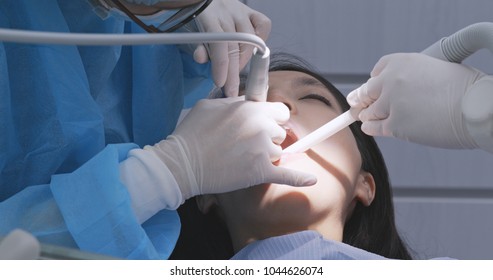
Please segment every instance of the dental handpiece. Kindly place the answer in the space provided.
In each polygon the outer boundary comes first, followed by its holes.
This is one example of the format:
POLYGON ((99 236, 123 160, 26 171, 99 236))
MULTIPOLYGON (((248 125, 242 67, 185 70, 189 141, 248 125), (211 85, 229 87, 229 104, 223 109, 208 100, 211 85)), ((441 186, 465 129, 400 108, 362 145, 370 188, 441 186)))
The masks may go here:
POLYGON ((300 153, 304 152, 340 131, 350 125, 354 122, 358 120, 358 115, 361 109, 352 108, 338 116, 314 131, 305 136, 283 150, 283 154, 287 154, 300 153))
POLYGON ((265 102, 267 100, 268 84, 268 77, 270 58, 270 51, 268 47, 266 47, 263 53, 257 48, 255 48, 252 57, 250 61, 250 67, 249 72, 247 78, 245 90, 245 96, 246 100, 255 101, 265 102))
POLYGON ((200 43, 227 42, 240 42, 255 46, 254 52, 250 64, 250 71, 248 74, 245 94, 247 100, 260 101, 266 101, 267 97, 268 83, 268 72, 270 60, 270 51, 263 40, 259 37, 253 34, 237 32, 233 33, 224 32, 216 33, 166 33, 140 34, 105 34, 50 32, 11 29, 5 28, 0 28, 0 42, 10 42, 36 44, 87 45, 95 46, 98 45, 137 45, 160 44, 177 44, 200 43))

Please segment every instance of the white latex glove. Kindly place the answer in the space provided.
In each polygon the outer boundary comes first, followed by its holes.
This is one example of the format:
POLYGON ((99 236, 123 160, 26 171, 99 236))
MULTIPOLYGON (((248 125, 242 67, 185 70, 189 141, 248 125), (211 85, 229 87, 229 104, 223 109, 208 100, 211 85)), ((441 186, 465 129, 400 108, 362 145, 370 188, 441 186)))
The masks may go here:
MULTIPOLYGON (((254 10, 236 0, 213 0, 210 4, 196 19, 197 24, 202 32, 240 32, 253 34, 258 36, 264 40, 266 40, 271 30, 271 23, 270 19, 261 13, 254 10)), ((238 96, 239 82, 239 73, 245 67, 251 56, 254 47, 250 45, 237 43, 212 43, 208 45, 209 53, 204 45, 199 45, 194 53, 194 59, 199 63, 205 63, 210 59, 212 63, 212 71, 215 84, 219 87, 224 87, 225 96, 238 96)))
POLYGON ((282 153, 280 145, 285 139, 286 131, 280 126, 290 118, 289 109, 281 103, 244 101, 244 97, 229 97, 231 98, 200 100, 190 111, 172 134, 166 139, 152 146, 147 146, 142 149, 133 149, 128 154, 128 158, 120 164, 120 178, 130 194, 133 211, 141 224, 159 211, 165 209, 176 209, 187 199, 197 195, 228 192, 264 183, 277 183, 295 186, 307 186, 315 184, 317 180, 315 176, 277 166, 273 162, 279 159, 282 153))
POLYGON ((470 86, 485 75, 479 71, 461 64, 447 62, 417 53, 402 53, 388 55, 381 58, 375 66, 371 73, 371 78, 363 85, 349 94, 347 100, 352 107, 359 108, 364 108, 358 116, 363 123, 361 128, 365 133, 375 136, 391 136, 417 143, 442 148, 477 148, 476 144, 469 134, 464 124, 461 107, 461 101, 470 86))
POLYGON ((16 229, 12 231, 0 241, 0 260, 30 260, 39 259, 41 250, 41 245, 35 237, 29 233, 23 230, 16 229))
POLYGON ((179 125, 173 134, 166 139, 153 146, 146 146, 144 149, 153 153, 165 164, 174 176, 184 199, 203 194, 228 192, 264 183, 277 183, 295 186, 305 186, 314 184, 316 180, 315 176, 273 165, 273 162, 279 159, 282 153, 280 145, 287 134, 281 126, 290 118, 289 109, 282 103, 244 101, 244 97, 201 100, 188 114, 179 125))

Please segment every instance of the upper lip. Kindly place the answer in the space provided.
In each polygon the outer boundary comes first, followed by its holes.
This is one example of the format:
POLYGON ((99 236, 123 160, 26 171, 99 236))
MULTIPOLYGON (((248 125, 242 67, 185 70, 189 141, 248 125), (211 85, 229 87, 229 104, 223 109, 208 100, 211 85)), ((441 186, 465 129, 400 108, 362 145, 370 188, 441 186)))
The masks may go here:
POLYGON ((298 139, 297 135, 295 133, 291 128, 287 127, 286 130, 286 137, 284 141, 281 144, 282 149, 284 149, 296 142, 298 139))

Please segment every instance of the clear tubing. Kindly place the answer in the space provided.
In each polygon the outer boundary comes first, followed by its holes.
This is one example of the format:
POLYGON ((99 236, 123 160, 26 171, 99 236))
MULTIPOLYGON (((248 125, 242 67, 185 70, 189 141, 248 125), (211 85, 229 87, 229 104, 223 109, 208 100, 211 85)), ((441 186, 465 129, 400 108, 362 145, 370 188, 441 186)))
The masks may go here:
POLYGON ((358 109, 350 109, 322 126, 286 148, 283 150, 283 154, 287 154, 300 153, 304 152, 312 147, 316 145, 340 131, 350 125, 357 120, 357 116, 360 110, 358 109))
POLYGON ((245 92, 245 96, 246 100, 259 101, 265 101, 267 97, 269 57, 270 51, 263 40, 259 37, 255 35, 247 33, 232 33, 228 32, 216 33, 164 33, 142 34, 105 34, 83 33, 46 32, 36 31, 20 30, 0 28, 0 41, 33 44, 83 45, 91 46, 100 45, 136 45, 169 44, 204 43, 219 42, 239 42, 249 44, 256 47, 256 51, 253 56, 245 92))

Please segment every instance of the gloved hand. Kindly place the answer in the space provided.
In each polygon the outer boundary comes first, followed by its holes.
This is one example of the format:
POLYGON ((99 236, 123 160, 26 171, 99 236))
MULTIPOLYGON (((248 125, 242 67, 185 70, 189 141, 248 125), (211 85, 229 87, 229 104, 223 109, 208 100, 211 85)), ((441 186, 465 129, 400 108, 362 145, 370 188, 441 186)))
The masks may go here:
POLYGON ((7 236, 0 240, 0 260, 30 260, 39 259, 41 252, 41 245, 35 237, 29 233, 23 230, 19 229, 15 229, 10 232, 7 236))
POLYGON ((401 53, 388 55, 381 58, 375 66, 367 83, 350 93, 347 97, 348 104, 356 108, 364 108, 358 116, 363 123, 361 128, 365 133, 375 136, 391 136, 417 143, 442 148, 476 148, 477 146, 465 127, 462 115, 461 102, 469 87, 485 74, 465 65, 447 62, 417 53, 401 53))
MULTIPOLYGON (((253 34, 258 36, 264 40, 266 40, 271 30, 271 20, 264 15, 250 8, 237 0, 214 0, 209 5, 196 19, 197 24, 203 32, 241 32, 253 34)), ((210 59, 212 63, 212 71, 215 84, 219 87, 224 87, 226 96, 237 96, 239 85, 239 73, 245 66, 249 60, 252 54, 254 46, 233 42, 235 43, 212 43, 208 45, 210 54, 204 45, 199 45, 194 53, 194 59, 199 63, 205 63, 210 59)))
POLYGON ((280 126, 290 118, 289 110, 284 104, 280 103, 244 101, 244 97, 222 99, 202 100, 193 108, 179 125, 173 134, 166 139, 153 146, 147 146, 143 149, 152 152, 164 162, 174 176, 182 193, 183 200, 201 194, 220 193, 227 192, 264 183, 277 183, 298 186, 313 185, 317 179, 312 175, 276 166, 272 163, 280 158, 282 151, 280 144, 285 138, 287 132, 280 126))

